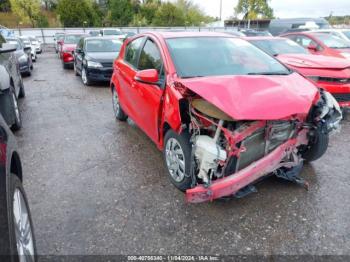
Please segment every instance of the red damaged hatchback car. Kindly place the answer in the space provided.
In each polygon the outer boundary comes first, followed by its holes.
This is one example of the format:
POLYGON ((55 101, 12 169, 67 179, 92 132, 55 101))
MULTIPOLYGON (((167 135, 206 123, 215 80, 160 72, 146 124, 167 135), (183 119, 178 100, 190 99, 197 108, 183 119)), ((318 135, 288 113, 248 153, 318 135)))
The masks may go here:
POLYGON ((255 189, 252 184, 264 176, 273 175, 305 185, 299 174, 302 168, 303 160, 312 161, 321 157, 327 149, 329 132, 338 127, 342 116, 339 106, 333 97, 326 91, 321 91, 310 82, 297 73, 293 73, 279 62, 244 40, 217 33, 171 33, 164 32, 140 34, 125 41, 118 58, 114 61, 114 71, 111 81, 111 88, 113 95, 113 106, 116 118, 124 122, 129 116, 156 144, 164 153, 165 162, 171 182, 179 189, 186 192, 186 201, 194 203, 202 202, 229 196, 242 197, 255 189))

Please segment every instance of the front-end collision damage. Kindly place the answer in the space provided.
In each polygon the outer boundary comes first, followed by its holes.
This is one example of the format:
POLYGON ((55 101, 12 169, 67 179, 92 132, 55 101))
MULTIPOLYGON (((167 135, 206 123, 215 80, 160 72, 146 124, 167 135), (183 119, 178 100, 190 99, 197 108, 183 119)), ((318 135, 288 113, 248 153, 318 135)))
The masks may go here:
POLYGON ((339 105, 329 93, 322 90, 316 98, 317 102, 314 102, 309 114, 296 114, 277 120, 236 120, 226 113, 184 86, 174 87, 182 94, 181 103, 186 104, 181 110, 182 129, 188 130, 191 136, 192 152, 191 167, 192 187, 186 190, 186 202, 196 203, 208 201, 224 197, 245 195, 250 192, 255 192, 250 188, 254 182, 268 175, 274 175, 307 187, 307 183, 299 177, 303 164, 304 157, 301 149, 307 149, 318 134, 314 131, 322 128, 322 132, 328 133, 338 128, 342 115, 339 105))

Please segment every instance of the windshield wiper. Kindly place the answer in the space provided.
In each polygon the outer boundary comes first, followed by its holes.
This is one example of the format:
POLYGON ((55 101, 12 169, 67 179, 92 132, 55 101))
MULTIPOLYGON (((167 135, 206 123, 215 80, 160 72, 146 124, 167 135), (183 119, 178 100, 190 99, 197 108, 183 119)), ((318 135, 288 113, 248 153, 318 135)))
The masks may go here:
POLYGON ((249 72, 251 73, 247 73, 247 75, 288 75, 292 72, 249 72))

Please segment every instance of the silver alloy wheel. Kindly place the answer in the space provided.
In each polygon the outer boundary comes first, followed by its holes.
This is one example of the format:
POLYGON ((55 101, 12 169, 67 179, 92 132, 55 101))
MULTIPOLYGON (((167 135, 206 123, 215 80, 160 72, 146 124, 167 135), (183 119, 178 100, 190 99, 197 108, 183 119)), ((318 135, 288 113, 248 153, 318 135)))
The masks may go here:
POLYGON ((16 241, 17 251, 21 262, 24 261, 34 261, 34 248, 33 237, 29 215, 25 200, 21 191, 17 187, 14 192, 13 199, 13 215, 15 230, 16 241))
POLYGON ((17 122, 20 122, 20 116, 18 104, 15 94, 16 93, 12 93, 12 97, 14 106, 15 114, 17 122))
POLYGON ((180 182, 184 179, 185 175, 185 158, 183 150, 179 142, 174 138, 170 138, 167 142, 165 150, 166 150, 165 154, 167 166, 170 174, 175 181, 179 183, 180 182))
POLYGON ((87 77, 85 68, 82 68, 81 76, 82 80, 82 82, 85 84, 83 85, 87 85, 87 77))
POLYGON ((112 99, 114 112, 116 116, 119 114, 120 106, 119 102, 119 98, 116 90, 114 88, 113 90, 113 94, 112 99))

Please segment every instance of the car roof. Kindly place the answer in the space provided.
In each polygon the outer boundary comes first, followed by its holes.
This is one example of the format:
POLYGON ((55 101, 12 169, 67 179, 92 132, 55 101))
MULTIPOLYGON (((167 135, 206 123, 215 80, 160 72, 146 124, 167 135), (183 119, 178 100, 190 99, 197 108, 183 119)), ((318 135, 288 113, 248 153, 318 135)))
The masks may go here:
POLYGON ((100 39, 107 39, 118 40, 122 42, 123 41, 119 38, 115 36, 111 36, 113 35, 109 36, 88 36, 84 37, 85 40, 89 40, 100 39))
POLYGON ((251 41, 258 40, 286 40, 286 38, 282 37, 265 36, 248 36, 246 37, 241 37, 244 39, 248 41, 253 40, 251 41))
POLYGON ((196 37, 218 37, 235 38, 235 36, 227 34, 223 32, 174 32, 165 31, 161 32, 150 32, 144 33, 145 35, 149 34, 163 38, 167 39, 168 38, 177 38, 196 37))

